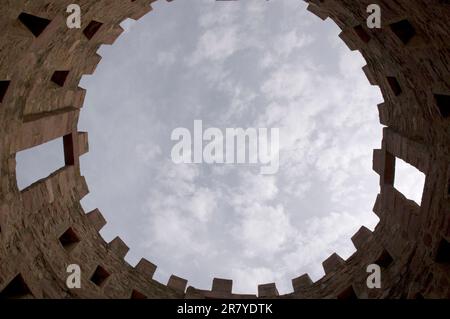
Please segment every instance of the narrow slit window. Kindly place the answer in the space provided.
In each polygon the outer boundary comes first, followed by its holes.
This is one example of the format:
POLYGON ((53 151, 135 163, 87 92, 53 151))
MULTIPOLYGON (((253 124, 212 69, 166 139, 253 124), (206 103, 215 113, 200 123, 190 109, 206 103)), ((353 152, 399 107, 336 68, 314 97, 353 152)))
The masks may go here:
POLYGON ((64 151, 62 138, 59 138, 37 146, 17 153, 16 156, 16 165, 17 183, 20 190, 22 190, 34 183, 46 177, 65 166, 64 151))
POLYGON ((443 238, 439 244, 437 251, 436 258, 436 262, 441 263, 450 263, 450 242, 443 238))
POLYGON ((450 178, 449 176, 447 183, 447 197, 450 197, 450 178))
POLYGON ((400 159, 396 158, 395 178, 394 187, 406 197, 411 200, 415 201, 419 205, 421 205, 422 196, 425 182, 425 175, 416 168, 400 159))
POLYGON ((11 81, 0 81, 0 103, 2 103, 8 89, 10 82, 11 81))
POLYGON ((75 165, 77 158, 76 159, 74 140, 74 135, 72 134, 68 134, 63 137, 63 141, 64 155, 65 165, 68 166, 75 165))
POLYGON ((449 118, 450 116, 450 95, 435 94, 434 96, 440 113, 442 117, 447 118, 449 118))
POLYGON ((50 23, 51 21, 47 19, 36 16, 26 13, 21 13, 18 18, 27 28, 35 37, 38 37, 46 28, 50 23))

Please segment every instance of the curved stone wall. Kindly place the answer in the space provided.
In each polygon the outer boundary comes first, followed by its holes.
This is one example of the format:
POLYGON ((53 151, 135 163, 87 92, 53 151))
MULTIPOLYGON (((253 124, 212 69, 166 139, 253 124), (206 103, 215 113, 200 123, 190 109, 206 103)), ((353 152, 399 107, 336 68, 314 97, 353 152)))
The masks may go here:
MULTIPOLYGON (((77 130, 78 117, 86 92, 77 86, 83 75, 93 73, 101 58, 96 52, 100 45, 113 43, 123 30, 119 25, 126 18, 138 19, 150 11, 152 0, 77 0, 83 11, 82 29, 68 29, 66 25, 66 8, 73 0, 0 0, 2 15, 0 19, 0 194, 0 297, 11 298, 240 298, 256 296, 232 294, 232 281, 215 278, 210 291, 187 287, 187 280, 172 275, 166 286, 152 279, 156 266, 143 258, 134 268, 123 259, 129 249, 119 237, 106 244, 98 232, 107 223, 98 209, 85 214, 79 202, 89 191, 79 166, 79 157, 88 151, 88 134, 77 130), (17 188, 15 157, 17 152, 45 143, 56 138, 63 138, 65 166, 46 178, 21 191, 17 188), (80 264, 82 272, 81 289, 68 289, 66 285, 68 264, 80 264)), ((373 210, 381 219, 374 232, 363 227, 351 238, 357 250, 347 261, 334 254, 322 263, 326 274, 314 284, 306 273, 293 280, 293 292, 280 297, 274 283, 262 284, 258 287, 258 298, 450 298, 450 41, 450 4, 443 0, 309 0, 308 10, 322 19, 330 18, 342 29, 341 38, 351 50, 360 50, 367 62, 364 71, 371 84, 380 86, 385 102, 379 105, 380 121, 385 126, 380 149, 374 151, 373 168, 380 176, 380 191, 373 210), (425 174, 426 178, 421 207, 406 198, 394 188, 395 158, 401 158, 425 174), (366 7, 372 3, 380 4, 383 24, 381 29, 368 29, 365 23, 367 16, 366 7), (366 266, 377 262, 382 268, 382 289, 368 289, 366 266)))

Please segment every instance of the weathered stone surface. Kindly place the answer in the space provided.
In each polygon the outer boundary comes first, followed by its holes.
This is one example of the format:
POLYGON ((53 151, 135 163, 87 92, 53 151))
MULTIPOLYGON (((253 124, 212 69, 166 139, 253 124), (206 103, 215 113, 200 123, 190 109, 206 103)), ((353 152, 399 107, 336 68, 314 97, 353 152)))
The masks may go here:
POLYGON ((322 263, 325 273, 326 274, 328 274, 338 269, 345 264, 345 262, 340 256, 335 253, 334 253, 329 257, 322 263))
POLYGON ((136 266, 135 269, 143 274, 149 278, 152 278, 157 268, 157 266, 147 260, 143 258, 142 258, 136 266))
POLYGON ((363 226, 358 230, 358 231, 351 239, 355 247, 355 248, 360 249, 373 238, 372 233, 370 230, 363 226))
POLYGON ((266 284, 263 284, 258 286, 258 297, 261 298, 271 298, 278 297, 279 295, 279 293, 276 287, 276 284, 274 283, 270 283, 266 284))
POLYGON ((233 281, 231 280, 218 278, 214 278, 213 280, 212 287, 212 291, 219 292, 227 293, 231 294, 232 292, 233 281))
POLYGON ((294 279, 292 279, 292 285, 295 293, 303 289, 305 289, 311 286, 313 283, 311 279, 308 274, 304 274, 294 279))
POLYGON ((187 285, 187 280, 174 275, 171 275, 167 284, 167 286, 173 289, 184 293, 187 285))

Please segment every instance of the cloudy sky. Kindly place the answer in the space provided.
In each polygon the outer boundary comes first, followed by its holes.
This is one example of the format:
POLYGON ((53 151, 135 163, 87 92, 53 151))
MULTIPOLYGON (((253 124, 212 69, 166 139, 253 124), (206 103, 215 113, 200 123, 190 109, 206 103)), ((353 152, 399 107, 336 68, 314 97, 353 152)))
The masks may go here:
MULTIPOLYGON (((172 273, 188 279, 190 285, 203 289, 210 289, 213 276, 234 279, 234 292, 256 293, 258 283, 276 282, 281 294, 292 291, 290 280, 308 271, 314 281, 323 276, 322 261, 335 251, 345 259, 355 251, 350 238, 363 224, 372 230, 379 219, 371 212, 378 190, 378 176, 372 170, 372 149, 380 147, 381 132, 376 105, 383 100, 378 88, 370 86, 361 69, 366 63, 359 53, 350 51, 338 37, 339 29, 332 21, 323 22, 306 10, 306 4, 299 0, 218 2, 211 0, 191 0, 168 3, 159 1, 153 5, 154 11, 137 22, 128 20, 122 24, 126 31, 113 46, 103 46, 98 53, 104 57, 94 75, 83 77, 81 85, 88 91, 78 130, 89 132, 90 152, 81 158, 82 172, 86 177, 91 192, 82 202, 86 212, 98 207, 109 221, 101 233, 107 242, 118 235, 132 248, 125 259, 133 265, 143 256, 159 266, 154 278, 165 284, 172 273), (204 127, 231 128, 280 128, 280 169, 276 175, 261 175, 258 165, 173 164, 170 151, 175 143, 170 138, 173 128, 184 127, 193 130, 193 121, 203 120, 204 127)), ((61 140, 33 150, 34 156, 24 152, 18 156, 18 185, 26 185, 35 180, 34 169, 62 165, 61 140)), ((416 182, 406 168, 401 170, 406 191, 421 194, 416 182)))

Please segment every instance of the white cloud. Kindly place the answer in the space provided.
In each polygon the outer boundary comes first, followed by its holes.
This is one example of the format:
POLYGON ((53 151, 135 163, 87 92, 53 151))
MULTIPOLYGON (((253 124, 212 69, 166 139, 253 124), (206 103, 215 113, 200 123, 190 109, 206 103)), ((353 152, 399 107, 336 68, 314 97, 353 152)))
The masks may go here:
MULTIPOLYGON (((319 279, 323 274, 323 270, 320 266, 323 260, 336 251, 344 258, 349 257, 354 250, 350 240, 351 236, 359 229, 364 221, 365 215, 357 212, 348 213, 346 212, 331 212, 328 216, 322 217, 315 217, 304 221, 305 225, 302 229, 295 237, 296 248, 283 257, 283 262, 288 269, 287 271, 293 275, 300 275, 304 272, 308 271, 313 279, 319 279)), ((372 228, 375 218, 365 221, 365 224, 372 228)))
POLYGON ((233 292, 238 293, 253 294, 257 294, 257 285, 254 283, 269 283, 274 282, 275 276, 274 271, 270 268, 254 266, 251 267, 240 264, 238 264, 231 270, 230 274, 234 279, 233 292))
POLYGON ((291 58, 291 53, 303 47, 311 44, 314 40, 311 36, 304 33, 302 34, 297 30, 292 30, 276 37, 271 45, 266 45, 265 50, 267 51, 261 61, 261 67, 265 68, 283 65, 287 58, 291 58))
POLYGON ((357 54, 350 52, 341 41, 337 42, 338 27, 318 28, 320 21, 304 10, 305 4, 296 0, 280 2, 255 0, 220 4, 205 0, 196 2, 178 1, 161 7, 132 28, 138 33, 133 41, 118 43, 123 53, 108 57, 115 67, 111 74, 104 70, 102 80, 90 84, 87 104, 95 104, 94 118, 107 120, 107 130, 96 135, 115 142, 115 156, 108 156, 88 180, 95 180, 90 194, 96 194, 116 222, 106 226, 114 230, 126 227, 132 249, 138 245, 137 253, 157 263, 161 270, 186 276, 194 286, 204 285, 212 271, 235 280, 235 291, 254 292, 258 283, 277 281, 280 292, 290 291, 290 279, 307 271, 316 279, 322 274, 321 263, 333 250, 345 257, 352 252, 351 236, 363 222, 372 227, 377 220, 370 211, 378 189, 377 177, 370 175, 372 148, 377 147, 380 139, 375 105, 380 102, 379 92, 370 86, 360 69, 366 62, 357 54), (279 127, 281 136, 280 170, 276 176, 261 176, 254 167, 225 165, 208 167, 188 164, 174 165, 165 150, 173 124, 191 127, 194 118, 203 117, 206 124, 241 127, 279 127), (110 186, 99 177, 112 173, 119 182, 118 199, 107 195, 110 186), (138 48, 140 60, 130 59, 130 48, 138 48), (125 98, 117 93, 119 89, 133 94, 134 98, 125 98), (97 82, 114 88, 98 92, 97 82), (119 73, 121 77, 120 87, 114 86, 119 73), (135 171, 143 163, 147 164, 144 171, 135 171), (322 41, 329 50, 325 51, 317 44, 322 41), (140 138, 131 138, 129 132, 139 134, 140 138), (138 175, 139 185, 135 181, 129 175, 138 175), (110 108, 119 103, 127 107, 110 108), (127 125, 125 130, 115 123, 127 125), (97 92, 102 98, 92 98, 97 92), (136 112, 134 105, 142 106, 136 112))
POLYGON ((162 154, 162 151, 160 146, 156 144, 149 144, 151 145, 145 144, 139 144, 135 146, 136 152, 136 154, 139 160, 147 164, 151 164, 151 161, 157 157, 158 156, 162 154))
POLYGON ((190 59, 190 64, 193 65, 209 60, 212 62, 219 62, 224 60, 234 54, 238 48, 238 40, 236 28, 231 27, 217 27, 213 29, 206 30, 200 38, 196 50, 190 59))
POLYGON ((275 207, 262 205, 258 203, 254 203, 253 205, 247 206, 241 208, 240 216, 235 227, 232 231, 235 238, 241 242, 245 253, 248 257, 263 256, 269 260, 273 258, 275 253, 285 244, 291 230, 291 225, 282 205, 278 205, 275 207))
POLYGON ((247 172, 241 172, 239 175, 239 186, 230 191, 230 202, 234 207, 239 208, 242 206, 250 205, 256 202, 262 203, 274 199, 278 192, 278 188, 276 182, 276 177, 271 175, 266 175, 254 174, 247 172))
POLYGON ((201 222, 205 222, 210 219, 217 208, 217 204, 218 198, 217 200, 216 194, 207 188, 201 188, 197 189, 187 204, 187 208, 190 213, 194 216, 201 222))
POLYGON ((178 53, 177 53, 175 49, 170 51, 160 52, 158 53, 156 59, 156 63, 161 66, 169 66, 173 65, 176 61, 176 57, 178 53))
POLYGON ((303 94, 307 94, 310 89, 309 84, 311 83, 310 72, 306 69, 304 65, 286 65, 281 67, 270 75, 269 79, 262 85, 261 91, 270 99, 283 99, 291 100, 299 97, 303 94))

